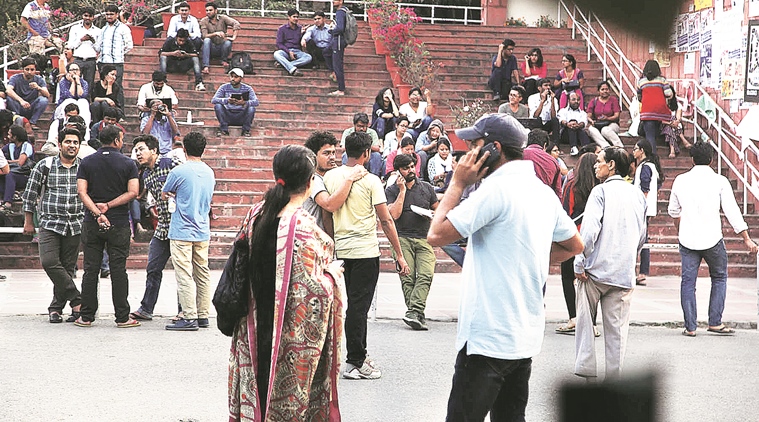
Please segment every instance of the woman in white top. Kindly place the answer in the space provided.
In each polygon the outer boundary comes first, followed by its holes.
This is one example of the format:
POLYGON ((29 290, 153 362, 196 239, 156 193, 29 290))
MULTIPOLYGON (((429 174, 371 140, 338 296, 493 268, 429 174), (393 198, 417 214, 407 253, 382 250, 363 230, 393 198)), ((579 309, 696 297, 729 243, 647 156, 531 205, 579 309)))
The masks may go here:
MULTIPOLYGON (((646 198, 646 214, 647 222, 657 214, 657 208, 658 190, 661 186, 665 177, 660 165, 658 156, 653 154, 651 145, 647 140, 643 139, 638 141, 633 149, 633 155, 637 163, 634 179, 634 185, 640 188, 646 198)), ((645 248, 640 251, 640 263, 639 274, 636 279, 636 285, 645 286, 650 264, 650 250, 645 248)))
POLYGON ((438 140, 437 153, 429 160, 427 170, 429 179, 433 185, 436 185, 438 181, 444 181, 447 172, 452 171, 452 158, 450 141, 446 137, 442 137, 438 140))
POLYGON ((397 150, 400 146, 401 140, 405 137, 411 135, 407 135, 407 130, 409 126, 409 119, 405 116, 400 116, 395 127, 395 130, 388 133, 384 136, 384 147, 382 154, 383 159, 387 159, 391 152, 397 150))

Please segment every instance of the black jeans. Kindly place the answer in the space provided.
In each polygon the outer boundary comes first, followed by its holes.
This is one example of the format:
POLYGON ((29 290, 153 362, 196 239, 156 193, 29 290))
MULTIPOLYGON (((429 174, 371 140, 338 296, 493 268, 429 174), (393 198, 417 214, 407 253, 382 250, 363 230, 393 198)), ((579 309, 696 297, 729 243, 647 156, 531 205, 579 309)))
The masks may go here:
POLYGON ((379 274, 379 257, 374 258, 354 259, 345 259, 344 272, 348 304, 344 324, 347 354, 346 361, 358 367, 362 366, 367 354, 367 316, 374 296, 379 274))
POLYGON ((452 388, 448 404, 447 422, 466 422, 483 421, 489 411, 491 422, 525 422, 525 409, 527 404, 529 391, 529 380, 531 373, 531 358, 516 360, 505 360, 476 355, 466 355, 466 344, 460 351, 456 360, 452 388))
POLYGON ((80 235, 70 236, 64 236, 50 230, 40 228, 39 235, 39 250, 41 263, 46 273, 54 285, 53 298, 48 308, 48 312, 55 312, 62 313, 63 309, 68 302, 72 308, 81 303, 81 295, 73 280, 80 241, 80 235))
POLYGON ((306 45, 306 52, 312 56, 312 60, 311 65, 324 64, 327 69, 331 71, 333 69, 332 58, 332 50, 330 45, 323 49, 318 47, 313 41, 314 40, 309 40, 306 45))
POLYGON ((83 223, 82 241, 84 250, 84 273, 82 279, 82 297, 81 318, 85 321, 93 321, 98 308, 98 299, 97 294, 100 268, 103 257, 103 249, 106 248, 109 255, 112 287, 112 299, 115 311, 115 319, 117 323, 126 322, 129 318, 130 307, 127 299, 128 293, 128 279, 126 271, 126 262, 130 249, 130 227, 113 227, 106 232, 99 232, 98 224, 93 221, 83 223))
POLYGON ((491 75, 488 82, 488 87, 496 94, 503 96, 508 96, 509 93, 513 84, 512 81, 511 74, 506 74, 505 68, 496 68, 492 70, 491 75))
POLYGON ((567 127, 564 127, 561 136, 561 140, 569 143, 569 145, 573 147, 584 146, 590 143, 590 139, 584 129, 571 129, 567 127))
POLYGON ((541 128, 550 134, 550 141, 557 144, 559 143, 560 125, 558 118, 555 117, 544 123, 541 128))

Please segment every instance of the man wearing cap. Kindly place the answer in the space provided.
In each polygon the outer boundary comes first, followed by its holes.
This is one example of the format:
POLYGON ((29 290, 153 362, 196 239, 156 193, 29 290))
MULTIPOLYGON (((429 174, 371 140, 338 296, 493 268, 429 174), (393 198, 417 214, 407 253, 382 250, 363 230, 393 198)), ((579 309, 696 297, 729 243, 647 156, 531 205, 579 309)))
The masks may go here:
POLYGON ((217 136, 229 135, 229 125, 242 126, 242 131, 241 136, 245 137, 249 137, 252 124, 259 101, 252 87, 241 82, 244 76, 244 72, 238 68, 234 68, 229 71, 230 82, 220 86, 211 101, 214 106, 216 117, 220 125, 216 133, 217 136))
POLYGON ((479 119, 473 127, 457 130, 455 135, 472 142, 474 148, 459 160, 448 188, 435 213, 427 239, 434 246, 443 246, 462 238, 469 237, 469 244, 462 271, 462 287, 456 347, 458 351, 452 388, 448 404, 448 420, 483 420, 488 411, 492 420, 524 420, 532 358, 540 352, 545 326, 543 291, 550 263, 563 261, 582 251, 582 243, 574 223, 566 214, 553 191, 538 179, 531 162, 522 160, 522 149, 526 137, 521 125, 515 118, 506 115, 488 114, 479 119), (481 184, 463 203, 459 203, 465 188, 484 178, 481 184), (483 156, 477 159, 481 149, 485 149, 483 156))

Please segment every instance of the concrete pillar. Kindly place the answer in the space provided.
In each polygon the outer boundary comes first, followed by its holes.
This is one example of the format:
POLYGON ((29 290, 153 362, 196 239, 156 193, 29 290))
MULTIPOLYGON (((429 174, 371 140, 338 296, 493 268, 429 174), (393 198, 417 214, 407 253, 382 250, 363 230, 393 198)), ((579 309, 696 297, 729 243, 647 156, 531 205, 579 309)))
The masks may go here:
POLYGON ((483 24, 491 26, 502 26, 508 18, 507 7, 508 0, 481 0, 482 16, 483 24))

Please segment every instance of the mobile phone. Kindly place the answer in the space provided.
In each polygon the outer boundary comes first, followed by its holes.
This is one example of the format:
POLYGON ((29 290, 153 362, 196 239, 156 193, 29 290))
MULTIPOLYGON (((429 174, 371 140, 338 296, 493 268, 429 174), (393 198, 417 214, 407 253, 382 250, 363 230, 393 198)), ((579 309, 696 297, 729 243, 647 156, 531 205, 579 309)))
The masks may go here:
POLYGON ((484 163, 482 167, 483 168, 487 167, 491 167, 497 162, 499 153, 493 142, 490 142, 481 148, 477 157, 477 161, 479 161, 487 150, 490 154, 484 163))

